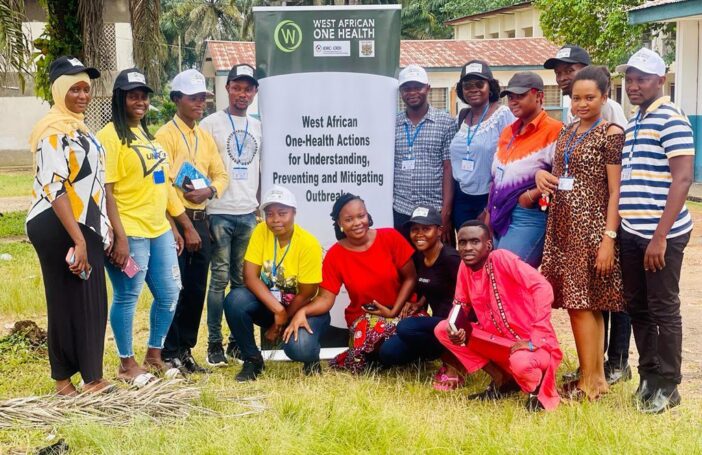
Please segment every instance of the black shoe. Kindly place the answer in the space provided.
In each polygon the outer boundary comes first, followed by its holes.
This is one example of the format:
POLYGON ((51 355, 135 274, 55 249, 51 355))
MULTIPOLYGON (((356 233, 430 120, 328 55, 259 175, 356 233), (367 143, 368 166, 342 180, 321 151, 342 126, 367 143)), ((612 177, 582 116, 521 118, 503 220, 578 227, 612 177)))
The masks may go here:
POLYGON ((651 399, 655 393, 658 388, 658 378, 654 376, 642 376, 638 387, 633 397, 635 403, 638 407, 643 405, 651 399))
POLYGON ((519 387, 513 380, 504 384, 498 388, 494 382, 491 382, 486 389, 482 392, 468 396, 468 399, 482 401, 495 401, 504 398, 509 395, 520 391, 519 387))
POLYGON ((187 350, 180 358, 184 368, 186 369, 188 373, 208 373, 209 371, 198 364, 193 357, 191 351, 187 350))
POLYGON ((239 382, 244 382, 256 380, 258 375, 262 372, 264 368, 264 364, 262 359, 255 360, 245 360, 241 370, 236 376, 236 380, 239 382))
POLYGON ((679 405, 681 402, 681 398, 676 386, 671 389, 670 387, 663 387, 657 389, 650 398, 650 399, 640 404, 638 408, 641 412, 649 414, 658 414, 679 405))
POLYGON ((526 409, 530 412, 539 412, 545 409, 541 402, 538 399, 538 395, 534 393, 530 393, 527 400, 525 404, 526 409))
POLYGON ((225 356, 223 348, 221 342, 216 342, 214 343, 208 343, 208 349, 207 353, 206 362, 209 366, 215 367, 224 366, 227 364, 227 359, 225 356))
POLYGON ((567 372, 562 375, 562 381, 566 383, 574 381, 578 381, 580 377, 580 368, 577 368, 575 371, 567 372))
POLYGON ((178 369, 183 376, 189 374, 190 372, 183 364, 183 363, 179 357, 172 357, 168 358, 164 357, 163 360, 168 370, 173 368, 178 369))
POLYGON ((234 360, 240 364, 244 364, 244 359, 238 346, 236 342, 230 341, 229 342, 226 349, 226 357, 230 360, 234 360))
POLYGON ((322 370, 321 365, 319 361, 314 361, 316 362, 305 362, 303 366, 303 373, 307 376, 317 375, 322 373, 322 370))
POLYGON ((626 365, 624 368, 620 368, 613 366, 609 364, 605 364, 605 376, 607 383, 611 386, 624 381, 628 381, 632 379, 632 372, 630 366, 626 365))

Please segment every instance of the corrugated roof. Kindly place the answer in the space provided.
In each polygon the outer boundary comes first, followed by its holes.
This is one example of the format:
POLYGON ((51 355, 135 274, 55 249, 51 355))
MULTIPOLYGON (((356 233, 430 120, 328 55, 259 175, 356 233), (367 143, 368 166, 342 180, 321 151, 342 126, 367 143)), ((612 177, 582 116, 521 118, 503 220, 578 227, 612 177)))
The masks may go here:
POLYGON ((632 11, 645 9, 658 6, 683 2, 688 0, 650 0, 642 4, 628 9, 628 11, 632 11))
POLYGON ((512 11, 524 8, 531 5, 533 1, 528 1, 520 3, 506 6, 486 11, 465 16, 450 20, 445 22, 446 25, 452 25, 463 22, 467 20, 475 20, 489 16, 502 13, 506 13, 512 11))

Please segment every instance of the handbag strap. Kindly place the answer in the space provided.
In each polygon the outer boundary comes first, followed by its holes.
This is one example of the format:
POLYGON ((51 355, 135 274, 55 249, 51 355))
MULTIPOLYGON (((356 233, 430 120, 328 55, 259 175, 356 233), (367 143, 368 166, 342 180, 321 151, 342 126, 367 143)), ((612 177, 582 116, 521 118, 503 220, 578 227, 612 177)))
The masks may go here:
MULTIPOLYGON (((519 340, 522 338, 513 330, 507 320, 502 301, 498 289, 494 273, 493 263, 491 258, 489 258, 486 264, 486 268, 491 284, 500 315, 501 320, 512 336, 519 340)), ((493 323, 500 333, 504 335, 504 333, 498 325, 492 310, 491 311, 491 317, 493 323)))

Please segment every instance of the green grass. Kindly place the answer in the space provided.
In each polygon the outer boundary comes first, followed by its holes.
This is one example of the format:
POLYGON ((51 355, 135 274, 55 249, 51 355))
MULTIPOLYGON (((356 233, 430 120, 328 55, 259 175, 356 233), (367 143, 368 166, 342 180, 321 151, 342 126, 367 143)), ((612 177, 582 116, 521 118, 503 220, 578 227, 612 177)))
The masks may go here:
POLYGON ((16 212, 0 213, 0 238, 20 236, 25 235, 25 226, 26 212, 21 212, 16 212))
POLYGON ((0 172, 0 197, 26 196, 31 195, 33 175, 30 171, 6 171, 0 172))

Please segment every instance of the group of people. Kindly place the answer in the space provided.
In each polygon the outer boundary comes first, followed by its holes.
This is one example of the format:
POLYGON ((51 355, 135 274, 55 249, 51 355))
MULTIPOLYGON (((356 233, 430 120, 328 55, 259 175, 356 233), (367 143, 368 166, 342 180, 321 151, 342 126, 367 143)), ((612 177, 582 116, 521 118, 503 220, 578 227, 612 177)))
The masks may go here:
POLYGON ((259 88, 253 67, 235 64, 227 77, 228 108, 202 118, 208 93, 203 75, 190 68, 173 79, 170 94, 178 113, 152 136, 145 121, 151 90, 142 71, 134 68, 121 71, 114 83, 111 122, 94 136, 83 122, 92 80, 101 74, 72 57, 60 57, 49 68, 54 106, 36 126, 30 138, 36 173, 26 231, 40 258, 47 300, 51 372, 59 395, 79 393, 70 376, 80 372, 85 392, 109 390, 113 386, 103 378, 102 361, 108 312, 105 268, 114 287, 109 317, 120 360, 117 378, 141 387, 167 372, 204 373, 192 354, 206 300, 208 333, 207 364, 214 367, 240 360, 237 381, 255 380, 266 367, 253 330, 258 325, 266 342, 280 346, 291 360, 302 362, 304 374, 320 373, 320 340, 331 323, 329 313, 343 285, 351 301, 343 312, 349 331, 349 349, 330 360, 330 367, 355 372, 425 360, 442 360, 432 386, 439 391, 457 390, 469 374, 482 369, 493 379, 486 390, 470 398, 493 401, 520 390, 528 394, 527 409, 555 409, 561 398, 596 401, 615 382, 632 378, 627 356, 632 325, 639 354, 640 383, 634 398, 642 412, 657 413, 679 404, 682 333, 678 289, 683 252, 693 226, 684 202, 693 176, 694 145, 689 120, 663 93, 666 65, 655 52, 643 48, 616 70, 624 76, 627 95, 637 110, 628 121, 620 105, 609 98, 611 76, 605 67, 592 66, 586 50, 568 44, 547 62, 570 105, 565 125, 544 111, 544 82, 535 72, 518 72, 502 89, 486 61, 472 60, 463 66, 455 93, 467 106, 456 119, 428 104, 429 82, 425 69, 411 64, 399 73, 399 93, 406 107, 396 117, 393 227, 375 227, 362 198, 348 192, 335 201, 330 213, 337 242, 324 254, 317 238, 295 222, 297 202, 289 188, 274 186, 260 196, 261 122, 247 112, 259 88), (568 309, 580 367, 567 375, 559 390, 555 374, 563 357, 551 321, 551 308, 568 309), (137 362, 133 348, 133 319, 144 281, 152 292, 148 346, 143 362, 137 362), (225 352, 221 321, 224 315, 230 332, 225 352))

